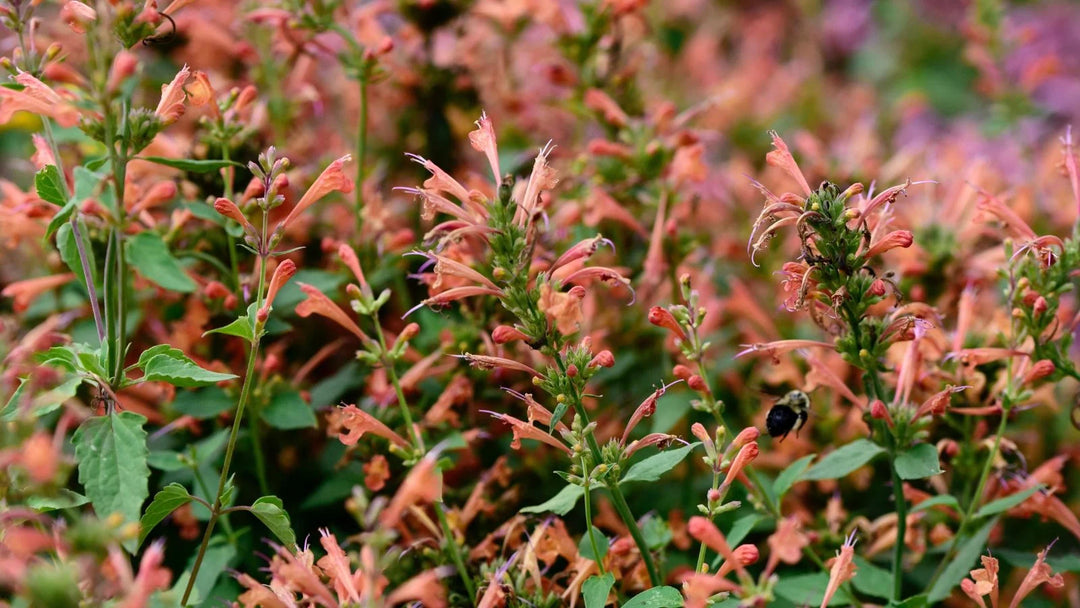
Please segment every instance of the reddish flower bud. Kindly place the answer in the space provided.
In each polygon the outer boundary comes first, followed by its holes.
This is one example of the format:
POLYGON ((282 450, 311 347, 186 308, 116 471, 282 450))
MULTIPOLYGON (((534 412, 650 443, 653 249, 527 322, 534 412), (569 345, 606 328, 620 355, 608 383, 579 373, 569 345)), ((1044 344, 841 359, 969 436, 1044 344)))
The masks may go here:
POLYGON ((1021 384, 1026 385, 1049 376, 1055 372, 1056 367, 1052 361, 1044 359, 1036 362, 1031 366, 1023 376, 1021 384))
POLYGON ((913 235, 911 231, 907 230, 897 230, 887 234, 869 248, 865 254, 865 258, 870 258, 896 248, 906 248, 911 246, 913 242, 913 235))
POLYGON ((87 26, 97 20, 96 11, 88 5, 82 2, 71 0, 66 3, 62 8, 60 12, 60 17, 75 33, 85 33, 87 26))
POLYGON ((940 454, 952 457, 959 453, 960 448, 958 443, 952 439, 943 439, 937 443, 937 450, 940 454))
POLYGON ((588 364, 588 367, 603 367, 608 368, 613 367, 615 363, 615 359, 610 350, 603 350, 595 355, 588 364))
POLYGON ((566 375, 571 378, 578 376, 578 369, 576 365, 570 364, 567 368, 566 375))
POLYGON ((1021 300, 1025 306, 1031 307, 1034 306, 1036 299, 1040 297, 1039 293, 1029 288, 1025 288, 1022 292, 1021 296, 1021 300))
POLYGON ((751 426, 745 428, 736 436, 731 445, 731 449, 740 449, 745 445, 756 441, 760 435, 759 429, 751 426))
POLYGON ((696 391, 707 391, 707 385, 704 379, 699 375, 695 374, 690 376, 687 380, 687 385, 692 389, 696 391))
POLYGON ((421 328, 418 323, 412 322, 405 326, 400 333, 397 339, 400 340, 409 340, 419 334, 421 328))
POLYGON ((879 278, 874 280, 871 285, 867 292, 869 295, 879 297, 884 296, 886 292, 885 282, 879 278))
POLYGON ((655 306, 650 309, 648 316, 649 322, 653 325, 667 329, 675 334, 680 339, 684 341, 688 338, 670 311, 660 306, 655 306))
POLYGON ((1041 315, 1047 311, 1048 307, 1048 303, 1045 297, 1039 295, 1036 299, 1032 306, 1033 313, 1037 316, 1041 315))
POLYGON ((872 417, 876 419, 885 420, 890 428, 894 426, 894 424, 891 415, 886 405, 880 400, 875 399, 870 406, 870 412, 872 417))
POLYGON ((690 377, 694 375, 692 370, 688 366, 681 364, 679 364, 674 367, 672 371, 674 376, 679 379, 686 381, 689 381, 690 377))
POLYGON ((715 488, 711 488, 707 494, 707 499, 710 504, 718 503, 722 498, 721 492, 715 488))
POLYGON ((517 340, 522 340, 527 342, 531 339, 525 334, 517 328, 505 325, 499 325, 492 332, 492 340, 497 344, 505 344, 517 340))
POLYGON ((227 297, 231 293, 225 285, 217 281, 211 281, 206 284, 203 291, 206 296, 211 299, 218 299, 227 297))

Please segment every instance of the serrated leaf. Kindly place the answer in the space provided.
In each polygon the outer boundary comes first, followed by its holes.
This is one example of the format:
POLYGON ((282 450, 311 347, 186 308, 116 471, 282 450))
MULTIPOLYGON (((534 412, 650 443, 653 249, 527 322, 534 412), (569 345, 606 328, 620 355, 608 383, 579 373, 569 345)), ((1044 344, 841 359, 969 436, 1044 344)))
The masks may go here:
POLYGON ((89 499, 83 495, 65 488, 60 488, 56 496, 46 497, 35 495, 27 498, 26 503, 29 507, 40 512, 46 512, 77 507, 88 503, 89 499))
POLYGON ((254 334, 250 319, 247 315, 243 315, 224 326, 206 331, 203 336, 216 333, 240 337, 250 342, 254 334))
POLYGON ((855 556, 854 560, 857 568, 856 576, 852 579, 852 584, 858 592, 878 598, 887 600, 892 597, 893 581, 892 573, 872 563, 860 556, 855 556))
POLYGON ((296 537, 291 527, 290 520, 281 500, 275 496, 262 496, 251 505, 251 511, 287 548, 292 549, 296 544, 296 537))
POLYGON ((143 379, 147 381, 164 381, 179 387, 196 387, 210 385, 237 378, 235 374, 225 374, 203 369, 189 359, 178 359, 166 354, 158 354, 145 363, 143 379))
POLYGON ((592 535, 587 531, 583 534, 578 547, 579 555, 595 562, 600 562, 607 555, 609 547, 609 542, 606 536, 597 527, 591 526, 592 535), (600 555, 594 555, 592 543, 595 539, 596 549, 600 555))
POLYGON ((630 467, 619 483, 646 481, 656 481, 665 473, 669 471, 683 461, 690 452, 701 444, 699 442, 673 449, 669 449, 641 460, 630 467))
POLYGON ((586 580, 582 585, 582 595, 584 599, 585 608, 602 608, 606 605, 608 596, 614 583, 614 577, 611 573, 607 573, 602 576, 595 575, 586 580))
POLYGON ((215 386, 211 386, 200 390, 178 392, 172 406, 177 412, 199 419, 208 419, 213 418, 233 408, 236 402, 223 390, 215 386))
POLYGON ((859 439, 836 450, 826 455, 799 478, 803 480, 815 480, 836 479, 844 477, 867 463, 877 456, 885 452, 883 448, 865 439, 859 439))
POLYGON ((959 510, 960 506, 958 501, 953 495, 944 495, 934 496, 920 503, 911 509, 910 513, 913 513, 931 508, 937 506, 947 506, 959 510))
POLYGON ((668 586, 661 586, 648 589, 634 596, 622 604, 622 608, 678 608, 683 606, 683 598, 678 589, 668 586))
POLYGON ((74 345, 70 346, 56 346, 35 355, 34 358, 39 364, 49 366, 58 367, 70 372, 76 372, 81 371, 81 366, 78 360, 74 345))
POLYGON ((285 391, 274 395, 269 404, 260 411, 260 417, 272 427, 283 430, 290 430, 304 428, 312 428, 317 426, 317 420, 311 407, 301 396, 298 391, 285 391))
POLYGON ((955 586, 959 584, 962 579, 966 577, 975 564, 984 547, 989 534, 997 522, 996 518, 988 522, 971 537, 965 541, 956 553, 955 557, 946 567, 934 585, 927 593, 928 602, 932 604, 943 600, 949 596, 955 586))
POLYGON ((560 515, 565 515, 573 509, 577 502, 584 494, 584 489, 580 486, 570 484, 566 486, 552 498, 538 505, 531 506, 520 509, 521 513, 543 513, 550 512, 560 515))
POLYGON ((163 288, 184 293, 194 292, 197 287, 195 281, 189 277, 180 263, 171 253, 160 235, 150 232, 143 232, 125 239, 125 253, 130 264, 146 279, 163 288))
POLYGON ((36 173, 34 182, 36 191, 40 199, 58 206, 63 206, 67 203, 66 186, 58 169, 55 165, 47 165, 36 173))
MULTIPOLYGON (((782 576, 774 589, 775 594, 799 606, 805 605, 816 606, 821 605, 828 582, 829 576, 821 571, 816 573, 782 576)), ((828 606, 836 606, 850 604, 851 600, 842 587, 834 595, 829 602, 828 606)))
POLYGON ((777 477, 773 484, 773 493, 777 501, 781 500, 786 493, 808 467, 815 456, 813 453, 797 460, 784 469, 777 477))
POLYGON ((1022 490, 1014 494, 989 502, 978 509, 974 515, 975 519, 991 516, 1008 510, 1020 504, 1037 491, 1042 489, 1043 485, 1039 485, 1022 490))
POLYGON ((900 478, 904 480, 920 479, 940 474, 944 472, 941 468, 937 449, 931 444, 923 443, 914 446, 898 454, 895 459, 893 465, 900 478))
POLYGON ((151 503, 146 509, 140 521, 140 529, 138 543, 140 546, 152 529, 178 508, 192 501, 192 497, 184 486, 177 483, 171 483, 155 494, 151 503))
POLYGON ((174 347, 168 344, 159 344, 146 349, 141 353, 139 358, 135 365, 139 368, 145 370, 145 367, 149 360, 159 355, 166 355, 172 358, 180 360, 189 360, 185 353, 180 349, 174 347))
POLYGON ((132 160, 142 160, 194 173, 207 173, 219 170, 230 166, 243 167, 243 165, 234 161, 216 159, 205 160, 183 159, 178 159, 154 156, 138 156, 132 160))
POLYGON ((146 443, 146 433, 143 427, 147 418, 129 411, 92 417, 83 422, 72 437, 78 466, 79 480, 99 517, 104 518, 113 513, 119 513, 126 522, 138 522, 142 504, 148 496, 148 480, 150 473, 147 463, 148 451, 146 443))

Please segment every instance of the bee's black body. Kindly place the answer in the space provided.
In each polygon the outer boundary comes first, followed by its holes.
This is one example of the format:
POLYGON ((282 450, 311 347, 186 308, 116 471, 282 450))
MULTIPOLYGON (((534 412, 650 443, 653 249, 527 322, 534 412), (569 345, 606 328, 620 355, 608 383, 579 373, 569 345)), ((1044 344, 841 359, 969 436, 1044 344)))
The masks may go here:
POLYGON ((796 390, 790 392, 772 406, 766 417, 766 429, 771 437, 780 437, 781 442, 793 430, 797 433, 808 419, 809 399, 804 392, 796 390))

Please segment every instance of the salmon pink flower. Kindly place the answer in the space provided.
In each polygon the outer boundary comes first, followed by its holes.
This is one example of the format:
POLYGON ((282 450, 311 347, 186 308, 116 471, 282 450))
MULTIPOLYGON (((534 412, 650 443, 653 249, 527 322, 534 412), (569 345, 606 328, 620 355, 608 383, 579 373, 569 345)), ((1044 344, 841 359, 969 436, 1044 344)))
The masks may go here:
POLYGON ((683 329, 679 324, 672 313, 665 308, 660 306, 654 306, 649 310, 648 317, 649 322, 654 325, 669 330, 680 340, 684 342, 688 339, 683 329))
POLYGON ((642 419, 650 416, 655 412, 657 400, 666 393, 667 389, 683 380, 676 380, 676 381, 658 388, 637 407, 626 426, 620 442, 620 446, 624 446, 631 432, 642 419))
POLYGON ((386 596, 386 604, 391 606, 410 603, 416 605, 432 608, 446 608, 447 604, 445 589, 439 579, 452 572, 452 568, 443 567, 428 570, 409 579, 402 583, 386 596))
POLYGON ((775 363, 779 363, 779 355, 798 349, 805 348, 823 348, 835 350, 835 345, 825 342, 812 340, 798 339, 790 339, 786 340, 781 340, 768 343, 746 344, 739 345, 744 349, 736 354, 735 359, 750 354, 762 354, 771 357, 775 363))
POLYGON ((741 447, 735 457, 726 474, 722 487, 729 487, 742 472, 746 465, 753 461, 759 455, 759 449, 756 442, 750 442, 741 447))
POLYGON ((505 344, 517 340, 529 342, 531 338, 520 330, 518 328, 505 325, 499 325, 491 332, 492 340, 495 344, 505 344))
POLYGON ((581 301, 584 296, 584 290, 580 287, 573 288, 568 292, 556 291, 552 286, 545 282, 539 286, 540 296, 538 302, 538 306, 544 313, 549 322, 554 324, 558 332, 566 336, 577 332, 584 319, 583 312, 581 308, 581 301))
POLYGON ((60 287, 72 281, 76 276, 72 273, 63 273, 65 274, 54 275, 18 281, 9 284, 0 292, 0 296, 10 297, 14 299, 13 307, 16 312, 23 312, 29 308, 30 303, 43 293, 60 287))
POLYGON ((527 365, 514 360, 502 357, 470 354, 469 352, 462 355, 455 355, 455 357, 466 360, 472 367, 489 370, 496 368, 508 369, 525 372, 537 377, 543 376, 538 371, 527 365))
POLYGON ((999 567, 997 559, 989 556, 981 556, 981 561, 983 568, 970 570, 970 579, 961 580, 961 590, 983 608, 987 608, 981 597, 991 595, 991 606, 997 608, 999 597, 998 574, 999 567))
POLYGON ((723 557, 725 563, 730 563, 741 577, 745 573, 745 565, 742 560, 738 558, 731 548, 723 534, 710 519, 702 516, 694 516, 688 521, 687 532, 694 538, 723 557))
POLYGON ((856 573, 856 567, 853 561, 854 556, 855 530, 852 531, 835 557, 831 561, 829 580, 821 604, 821 608, 825 608, 840 585, 852 579, 856 573))
POLYGON ((88 26, 97 20, 97 15, 96 10, 84 3, 74 0, 68 0, 61 9, 60 14, 60 19, 73 31, 77 33, 85 33, 88 26))
POLYGON ((501 185, 502 176, 500 170, 496 138, 493 125, 486 113, 482 112, 480 119, 475 122, 477 129, 468 134, 470 143, 474 149, 485 154, 489 163, 496 185, 501 185))
POLYGON ((547 161, 550 154, 554 147, 549 141, 540 151, 534 161, 533 168, 522 198, 518 203, 518 209, 515 215, 515 222, 523 226, 528 224, 536 213, 542 191, 550 190, 558 183, 557 174, 547 161))
POLYGON ((425 505, 440 500, 442 496, 442 477, 437 465, 439 451, 432 451, 419 461, 410 471, 387 507, 380 515, 380 520, 383 525, 389 527, 398 524, 405 510, 415 505, 425 505))
POLYGON ((273 302, 279 291, 297 271, 296 264, 291 260, 286 259, 276 267, 272 276, 264 303, 257 312, 256 317, 260 322, 265 322, 268 317, 273 302))
POLYGON ((347 194, 352 192, 354 188, 353 181, 344 173, 344 165, 351 161, 351 155, 347 154, 330 163, 308 189, 283 221, 279 224, 278 229, 286 227, 299 215, 316 202, 332 192, 338 191, 347 194))
POLYGON ((190 70, 186 64, 181 69, 167 85, 162 85, 162 95, 155 112, 164 124, 171 124, 180 118, 185 112, 184 103, 187 97, 184 88, 191 74, 190 70))
POLYGON ((864 254, 864 258, 871 258, 893 249, 910 247, 913 242, 913 234, 908 230, 897 230, 889 233, 879 240, 871 245, 864 254))
POLYGON ((337 542, 336 537, 324 528, 319 528, 320 543, 328 553, 318 560, 318 565, 328 576, 338 598, 356 603, 361 603, 360 591, 357 586, 355 577, 352 572, 348 557, 337 542))
POLYGON ((587 259, 594 255, 601 245, 606 245, 614 249, 614 245, 610 240, 605 238, 598 233, 595 237, 588 238, 580 241, 565 251, 551 266, 548 270, 549 273, 553 273, 560 268, 577 261, 587 259))
POLYGON ((767 542, 770 548, 770 555, 764 571, 766 577, 772 573, 780 561, 790 565, 797 563, 801 558, 803 548, 808 545, 810 541, 805 534, 801 532, 798 520, 792 517, 788 517, 779 521, 775 532, 769 536, 767 542))
POLYGON ((807 196, 811 195, 813 192, 801 170, 794 159, 787 145, 781 137, 774 130, 770 134, 775 150, 769 152, 766 156, 766 163, 779 168, 790 177, 795 180, 802 190, 807 196))
POLYGON ((365 344, 373 343, 371 338, 364 333, 345 311, 314 286, 303 283, 299 283, 300 290, 307 295, 306 299, 296 306, 295 313, 301 317, 306 317, 315 314, 326 317, 340 325, 355 335, 365 344))
POLYGON ((590 88, 585 93, 583 101, 586 107, 602 115, 605 122, 620 128, 626 126, 629 122, 629 117, 621 107, 606 93, 600 89, 590 88))
POLYGON ((510 416, 485 410, 484 412, 489 414, 497 419, 511 425, 513 436, 511 448, 521 450, 521 439, 531 439, 536 440, 561 450, 568 455, 572 455, 571 449, 564 443, 558 440, 551 435, 534 426, 529 422, 523 421, 510 416))
POLYGON ((1009 608, 1016 608, 1024 598, 1038 587, 1044 584, 1059 588, 1064 586, 1064 579, 1061 573, 1055 574, 1045 560, 1050 547, 1048 546, 1038 554, 1036 561, 1024 578, 1009 604, 1009 608))
POLYGON ((359 408, 354 404, 349 404, 340 409, 342 416, 342 424, 346 431, 339 434, 339 438, 342 443, 349 446, 354 445, 364 434, 369 433, 382 437, 401 448, 408 448, 410 444, 403 438, 372 415, 359 408))
POLYGON ((417 310, 424 307, 440 308, 454 301, 469 297, 487 295, 501 298, 505 296, 504 292, 500 289, 474 285, 467 285, 469 286, 454 287, 438 293, 424 300, 406 312, 402 317, 403 319, 417 310))
POLYGON ((24 111, 52 118, 62 127, 72 127, 78 123, 80 115, 78 110, 72 102, 28 72, 21 72, 15 78, 16 83, 22 86, 21 91, 5 87, 0 87, 0 125, 10 121, 15 112, 24 111))

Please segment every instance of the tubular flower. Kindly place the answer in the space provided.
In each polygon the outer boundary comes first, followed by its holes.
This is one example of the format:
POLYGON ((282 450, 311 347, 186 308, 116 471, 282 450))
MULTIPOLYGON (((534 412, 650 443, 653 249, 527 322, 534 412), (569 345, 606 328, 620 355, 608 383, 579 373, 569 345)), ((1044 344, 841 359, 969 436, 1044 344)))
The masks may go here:
POLYGON ((283 221, 279 224, 279 228, 288 226, 293 219, 302 213, 313 204, 332 192, 337 191, 347 194, 353 191, 354 185, 352 181, 344 172, 344 165, 351 161, 351 155, 347 154, 332 162, 319 176, 301 198, 283 221))
POLYGON ((881 239, 871 245, 864 255, 864 257, 869 258, 879 255, 887 251, 898 248, 906 248, 911 246, 914 240, 912 232, 908 230, 897 230, 888 233, 881 239))
POLYGON ((354 403, 341 408, 342 418, 342 424, 346 431, 339 434, 339 438, 342 443, 350 446, 355 444, 365 433, 371 433, 384 438, 396 445, 403 448, 408 448, 410 443, 373 416, 359 408, 354 403))
POLYGON ((261 321, 265 321, 268 317, 273 302, 280 290, 296 272, 296 264, 291 260, 287 259, 278 265, 275 269, 271 279, 266 298, 261 308, 257 311, 256 318, 261 321))
POLYGON ((512 427, 513 439, 511 446, 514 449, 521 449, 521 439, 533 439, 559 449, 569 455, 573 454, 570 448, 564 443, 556 439, 552 436, 528 422, 520 420, 510 416, 489 411, 485 412, 508 424, 512 427))
POLYGON ((853 561, 854 556, 855 530, 850 533, 836 556, 831 561, 830 575, 820 608, 825 608, 841 584, 853 578, 856 573, 856 567, 853 561))
POLYGON ((235 203, 228 199, 224 198, 218 198, 214 204, 215 210, 220 214, 239 223, 243 226, 245 233, 251 235, 255 235, 259 232, 250 222, 235 203))
POLYGON ((745 574, 745 563, 734 553, 723 534, 710 519, 702 516, 695 516, 690 518, 687 528, 689 535, 722 556, 725 564, 730 564, 740 576, 745 574))
POLYGON ((743 445, 739 450, 728 470, 722 485, 724 487, 729 487, 732 483, 742 472, 746 465, 753 461, 759 455, 759 449, 756 441, 743 445))
POLYGON ((419 461, 410 471, 387 507, 380 515, 380 522, 386 526, 392 526, 397 524, 405 510, 414 505, 425 505, 441 499, 442 493, 442 477, 437 465, 439 455, 437 451, 432 451, 419 461))
POLYGON ((631 432, 642 419, 650 416, 655 412, 657 400, 666 393, 666 390, 675 384, 683 381, 677 379, 675 382, 662 386, 658 388, 637 407, 626 426, 620 442, 620 446, 624 446, 631 432))
POLYGON ((780 561, 790 565, 797 563, 801 557, 803 548, 810 542, 806 535, 801 532, 799 522, 795 518, 789 517, 778 522, 777 529, 767 540, 770 550, 770 555, 765 568, 765 577, 772 573, 780 561))
POLYGON ((18 281, 9 284, 0 292, 0 296, 10 297, 14 299, 13 307, 16 312, 22 312, 29 308, 31 302, 43 293, 61 287, 76 278, 72 272, 58 275, 54 275, 18 281))
POLYGON ((518 203, 518 209, 515 215, 515 220, 518 224, 523 226, 528 224, 536 213, 542 191, 551 189, 558 183, 557 174, 546 161, 554 147, 549 141, 540 151, 534 161, 533 168, 522 198, 518 203))
POLYGON ((350 566, 349 559, 338 543, 337 538, 325 528, 319 528, 320 543, 328 553, 317 561, 318 565, 329 577, 338 598, 356 603, 361 603, 360 593, 350 566))
POLYGON ((1045 559, 1050 547, 1048 547, 1039 553, 1036 561, 1022 581, 1010 603, 1008 608, 1016 608, 1024 598, 1038 587, 1044 584, 1059 588, 1064 586, 1064 580, 1062 574, 1053 572, 1050 566, 1045 563, 1045 559))
POLYGON ((998 574, 998 559, 988 556, 981 556, 981 561, 983 568, 970 570, 970 579, 961 580, 961 590, 981 607, 986 608, 982 596, 991 595, 991 606, 997 608, 999 597, 998 574))
POLYGON ((796 181, 804 193, 808 196, 813 193, 805 177, 793 157, 787 145, 779 135, 774 130, 770 134, 775 150, 769 152, 766 156, 766 160, 767 164, 778 167, 796 181))
POLYGON ((314 286, 304 283, 299 283, 300 290, 307 295, 306 299, 296 306, 296 314, 303 318, 315 314, 328 318, 351 332, 367 344, 372 342, 371 338, 364 333, 345 311, 314 286))
POLYGON ((426 299, 405 313, 402 317, 403 319, 415 311, 426 306, 434 308, 438 308, 446 305, 454 301, 468 297, 483 295, 489 295, 501 298, 505 295, 502 290, 481 286, 471 286, 455 287, 436 294, 426 299))
POLYGON ((601 245, 606 245, 614 249, 614 244, 608 239, 597 233, 596 236, 582 240, 577 243, 565 251, 551 266, 548 270, 549 273, 553 273, 560 268, 579 260, 587 259, 594 255, 601 245))
POLYGON ((510 359, 502 357, 482 355, 477 355, 469 353, 454 356, 457 358, 464 359, 474 368, 489 370, 495 368, 499 368, 525 372, 537 377, 542 377, 542 374, 533 368, 523 363, 510 359))
POLYGON ((185 112, 185 104, 186 95, 184 88, 191 73, 186 63, 169 84, 162 85, 162 96, 154 113, 166 124, 172 123, 179 119, 185 112))
POLYGON ((62 127, 71 127, 77 125, 79 118, 79 112, 72 102, 28 72, 21 72, 15 78, 16 83, 23 86, 22 90, 16 90, 0 86, 0 125, 10 121, 16 111, 25 111, 52 118, 62 127))
POLYGON ((474 149, 484 153, 488 161, 497 186, 501 184, 501 175, 498 154, 496 137, 493 125, 486 113, 482 112, 480 119, 475 122, 477 129, 468 134, 470 143, 474 149))
POLYGON ((649 310, 648 317, 649 322, 654 325, 669 330, 684 343, 687 339, 686 334, 671 312, 660 306, 654 306, 649 310))
POLYGON ((779 363, 779 355, 798 349, 814 347, 835 350, 835 345, 830 343, 820 341, 800 339, 789 339, 767 343, 745 344, 739 345, 744 349, 736 354, 735 359, 750 354, 762 354, 771 357, 775 363, 779 363))

